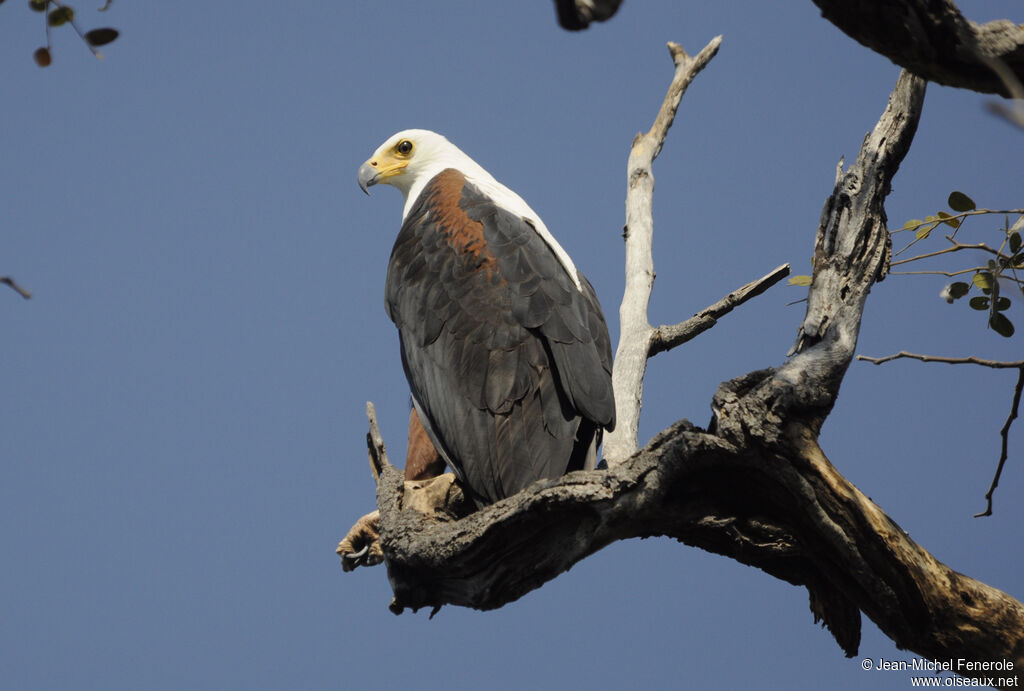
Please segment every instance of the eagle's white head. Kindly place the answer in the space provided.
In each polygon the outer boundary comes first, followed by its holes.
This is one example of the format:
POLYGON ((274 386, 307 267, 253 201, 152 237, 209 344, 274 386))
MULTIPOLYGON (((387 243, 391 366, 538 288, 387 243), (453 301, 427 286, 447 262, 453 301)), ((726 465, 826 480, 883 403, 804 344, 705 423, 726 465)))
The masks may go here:
POLYGON ((458 169, 469 179, 494 181, 492 176, 443 136, 432 131, 417 129, 410 129, 398 132, 385 141, 359 169, 358 180, 361 188, 367 193, 369 186, 380 183, 388 184, 400 190, 405 198, 407 207, 411 205, 427 182, 443 170, 450 168, 458 169))
POLYGON ((574 283, 580 288, 577 271, 570 257, 558 243, 540 218, 519 195, 503 185, 482 167, 443 136, 429 130, 409 129, 394 134, 378 147, 371 157, 360 166, 358 173, 358 183, 365 193, 370 186, 381 183, 390 185, 400 190, 404 197, 403 221, 406 218, 423 189, 436 175, 449 168, 457 170, 470 182, 486 194, 498 205, 528 221, 555 252, 574 283))

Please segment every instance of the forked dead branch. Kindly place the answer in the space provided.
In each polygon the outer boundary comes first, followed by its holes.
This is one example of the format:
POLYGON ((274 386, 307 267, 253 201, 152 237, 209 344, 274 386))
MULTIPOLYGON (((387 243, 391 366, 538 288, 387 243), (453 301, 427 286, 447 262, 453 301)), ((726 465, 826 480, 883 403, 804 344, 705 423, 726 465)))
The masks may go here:
MULTIPOLYGON (((759 568, 773 576, 808 589, 813 616, 827 626, 846 655, 857 653, 862 611, 899 646, 931 659, 1008 660, 1024 668, 1024 606, 1009 595, 958 573, 937 561, 831 465, 817 443, 818 433, 834 403, 856 345, 864 303, 872 284, 884 276, 891 252, 883 202, 916 130, 926 83, 904 71, 875 129, 868 134, 852 167, 837 171, 834 189, 824 207, 815 243, 814 277, 792 355, 778 366, 752 372, 722 384, 712 401, 714 419, 706 431, 682 419, 635 452, 636 430, 626 429, 606 441, 607 469, 575 472, 555 480, 537 482, 524 491, 477 511, 469 511, 450 475, 424 483, 405 483, 402 472, 388 463, 380 440, 371 438, 371 454, 378 468, 379 544, 366 526, 377 523, 364 517, 338 548, 350 567, 378 547, 394 592, 393 612, 452 604, 482 609, 499 608, 551 580, 582 559, 614 541, 634 537, 667 536, 759 568)), ((627 357, 620 343, 614 378, 620 417, 625 406, 639 414, 644 364, 679 327, 653 329, 646 321, 646 300, 650 293, 649 250, 627 250, 627 285, 636 284, 634 300, 642 310, 623 305, 622 339, 636 339, 627 357)), ((652 132, 669 127, 685 86, 677 89, 680 72, 692 71, 686 85, 717 51, 718 38, 692 59, 670 44, 677 73, 652 132)), ((653 181, 649 167, 664 141, 647 140, 649 133, 635 140, 629 168, 629 186, 653 181), (639 146, 649 166, 636 166, 639 146)), ((642 205, 628 216, 626 238, 640 241, 651 198, 645 193, 642 205)), ((782 266, 755 284, 752 295, 786 274, 782 266)))

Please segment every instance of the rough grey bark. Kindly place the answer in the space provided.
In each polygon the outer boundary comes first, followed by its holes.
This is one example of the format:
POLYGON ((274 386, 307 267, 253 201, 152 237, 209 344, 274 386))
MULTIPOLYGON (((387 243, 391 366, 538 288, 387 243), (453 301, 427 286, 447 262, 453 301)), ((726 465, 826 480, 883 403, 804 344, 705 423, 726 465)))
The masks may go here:
POLYGON ((723 384, 711 402, 716 417, 707 431, 682 420, 665 430, 640 451, 608 469, 573 473, 557 480, 538 482, 519 494, 473 513, 459 500, 450 478, 412 485, 386 461, 381 441, 371 442, 371 455, 379 468, 380 545, 394 594, 393 612, 452 604, 483 609, 498 608, 542 585, 614 540, 661 535, 732 558, 808 590, 811 608, 849 656, 858 650, 862 611, 899 646, 931 659, 1009 660, 1015 663, 1014 675, 1024 668, 1024 605, 1003 592, 955 572, 935 559, 831 465, 817 444, 818 430, 831 409, 854 352, 864 303, 872 284, 883 277, 890 253, 883 202, 917 127, 926 83, 904 71, 875 130, 866 137, 854 165, 838 172, 833 192, 826 202, 815 242, 814 277, 792 357, 777 367, 753 372, 723 384))
POLYGON ((825 18, 855 40, 923 78, 940 84, 1006 96, 1022 97, 1019 88, 1024 79, 1024 27, 1008 20, 997 20, 980 25, 965 18, 952 0, 814 0, 825 18), (1013 82, 1019 91, 1013 95, 1013 82))
MULTIPOLYGON (((858 42, 923 78, 940 84, 1024 99, 1024 26, 1008 20, 997 20, 980 25, 965 18, 952 0, 814 0, 825 18, 858 42)), ((593 0, 556 0, 560 24, 570 30, 586 29, 593 20, 605 21, 617 11, 620 2, 597 3, 602 6, 600 16, 592 16, 593 0)))

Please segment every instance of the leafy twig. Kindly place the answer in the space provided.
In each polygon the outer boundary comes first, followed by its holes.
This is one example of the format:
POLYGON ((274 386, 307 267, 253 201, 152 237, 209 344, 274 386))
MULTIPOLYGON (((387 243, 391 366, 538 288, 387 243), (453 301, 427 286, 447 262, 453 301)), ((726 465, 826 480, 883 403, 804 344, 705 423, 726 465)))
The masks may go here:
POLYGON ((978 266, 953 272, 949 272, 938 270, 900 271, 890 272, 889 275, 940 275, 948 277, 955 277, 964 274, 983 270, 987 267, 982 266, 978 266))
POLYGON ((946 239, 952 243, 952 246, 945 249, 919 255, 909 258, 891 262, 890 266, 894 266, 919 260, 959 251, 973 249, 985 251, 998 256, 1002 253, 993 249, 984 243, 966 244, 958 242, 951 236, 947 235, 946 239))
MULTIPOLYGON (((950 214, 946 217, 939 219, 940 222, 965 218, 970 216, 990 214, 1024 214, 1024 209, 997 210, 985 209, 975 209, 973 210, 950 214)), ((889 231, 894 234, 905 231, 915 231, 922 226, 931 223, 935 221, 922 221, 915 223, 909 220, 904 227, 889 231)))
MULTIPOLYGON (((34 58, 38 66, 45 68, 52 63, 51 47, 51 27, 66 24, 70 24, 79 37, 98 60, 104 57, 97 47, 110 43, 116 39, 119 34, 117 30, 110 28, 101 28, 83 32, 76 22, 74 9, 69 5, 59 0, 30 0, 29 5, 32 10, 42 14, 45 28, 46 45, 37 49, 34 54, 34 58), (50 10, 51 5, 57 9, 50 10)), ((109 0, 99 11, 104 11, 111 5, 109 0)))

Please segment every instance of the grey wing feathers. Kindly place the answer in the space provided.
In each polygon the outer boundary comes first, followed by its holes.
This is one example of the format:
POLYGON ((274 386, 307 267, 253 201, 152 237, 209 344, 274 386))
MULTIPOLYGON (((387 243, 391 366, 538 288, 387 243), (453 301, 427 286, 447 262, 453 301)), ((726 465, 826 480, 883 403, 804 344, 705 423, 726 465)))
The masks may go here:
POLYGON ((492 502, 517 492, 538 478, 559 477, 580 454, 579 446, 591 447, 597 430, 614 425, 614 405, 610 381, 611 355, 606 326, 591 285, 582 279, 583 291, 578 290, 547 245, 528 223, 504 210, 467 183, 460 206, 469 218, 481 224, 487 252, 473 256, 457 250, 446 238, 442 216, 431 209, 429 185, 405 220, 391 256, 386 286, 386 309, 400 331, 403 363, 421 418, 433 442, 480 504, 492 502))

